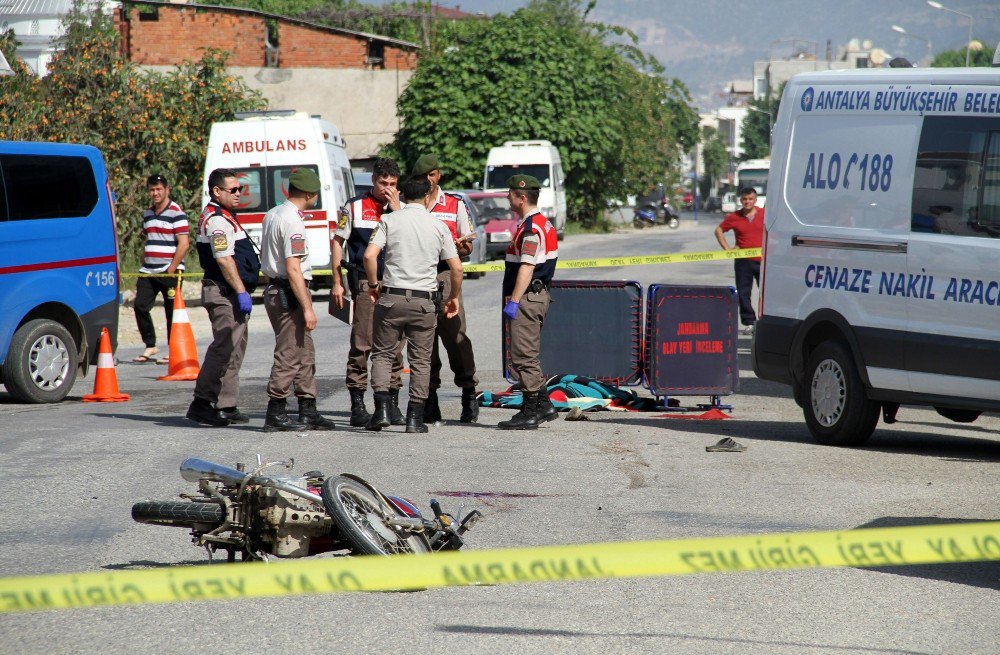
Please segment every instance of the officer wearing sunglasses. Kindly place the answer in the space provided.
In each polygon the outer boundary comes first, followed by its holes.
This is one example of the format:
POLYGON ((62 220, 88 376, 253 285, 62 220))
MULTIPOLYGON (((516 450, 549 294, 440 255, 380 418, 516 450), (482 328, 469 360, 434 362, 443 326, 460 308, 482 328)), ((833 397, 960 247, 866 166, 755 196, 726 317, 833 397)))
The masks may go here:
POLYGON ((207 350, 196 383, 193 400, 187 413, 189 419, 218 428, 234 423, 246 423, 250 419, 237 408, 239 389, 239 373, 247 344, 247 326, 252 307, 251 293, 257 285, 260 268, 260 260, 251 240, 239 222, 235 212, 240 202, 241 187, 233 170, 217 169, 210 174, 208 183, 210 198, 199 220, 196 247, 204 274, 202 282, 202 303, 210 315, 214 340, 207 350))

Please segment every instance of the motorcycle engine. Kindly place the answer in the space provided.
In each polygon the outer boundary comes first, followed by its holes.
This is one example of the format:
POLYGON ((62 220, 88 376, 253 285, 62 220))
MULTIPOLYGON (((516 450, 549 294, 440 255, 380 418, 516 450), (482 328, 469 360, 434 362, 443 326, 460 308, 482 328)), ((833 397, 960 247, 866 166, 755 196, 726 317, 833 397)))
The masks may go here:
POLYGON ((255 515, 250 517, 251 527, 247 534, 257 536, 261 542, 255 546, 261 551, 284 557, 302 557, 309 554, 310 540, 314 537, 328 537, 333 529, 333 521, 323 508, 317 506, 305 499, 277 489, 266 487, 256 489, 255 515))

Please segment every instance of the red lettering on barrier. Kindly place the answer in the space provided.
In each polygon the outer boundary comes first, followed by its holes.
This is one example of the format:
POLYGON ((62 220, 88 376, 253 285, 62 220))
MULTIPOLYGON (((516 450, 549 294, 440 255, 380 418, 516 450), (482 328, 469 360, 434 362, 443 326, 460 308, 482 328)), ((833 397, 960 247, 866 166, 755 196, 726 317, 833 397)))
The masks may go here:
POLYGON ((723 353, 723 341, 697 341, 695 344, 696 353, 715 354, 719 354, 723 353))
POLYGON ((709 326, 708 322, 683 322, 678 324, 677 333, 679 335, 696 335, 709 334, 709 326))

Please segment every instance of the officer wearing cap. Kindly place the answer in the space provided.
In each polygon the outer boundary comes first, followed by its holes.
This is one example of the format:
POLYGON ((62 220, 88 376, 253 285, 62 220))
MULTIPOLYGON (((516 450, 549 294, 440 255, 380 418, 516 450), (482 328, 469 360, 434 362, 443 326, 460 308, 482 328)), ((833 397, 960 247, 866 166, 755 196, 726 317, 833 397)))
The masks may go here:
POLYGON ((407 355, 411 371, 408 404, 405 420, 407 433, 428 432, 424 420, 424 404, 429 392, 430 362, 440 298, 437 291, 437 268, 439 261, 447 261, 450 273, 450 293, 444 306, 445 315, 452 318, 459 313, 462 267, 451 233, 440 221, 434 219, 426 209, 433 200, 426 176, 411 176, 400 186, 407 203, 402 209, 383 216, 364 254, 364 265, 370 293, 375 304, 371 383, 375 392, 375 410, 366 428, 377 431, 390 424, 388 409, 390 374, 400 341, 405 336, 407 340, 407 355), (379 255, 385 250, 384 282, 379 286, 377 276, 379 255))
POLYGON ((239 374, 247 344, 247 325, 252 308, 251 292, 256 288, 260 269, 260 261, 249 237, 234 213, 240 202, 241 188, 234 170, 216 169, 209 175, 208 186, 210 198, 199 219, 196 248, 204 275, 202 282, 202 304, 208 312, 213 332, 213 341, 208 348, 195 385, 194 396, 186 417, 197 422, 218 427, 236 423, 247 423, 250 419, 236 408, 239 391, 239 374))
POLYGON ((267 388, 269 398, 263 431, 325 430, 334 429, 334 423, 318 413, 316 405, 317 387, 315 380, 315 349, 311 333, 318 323, 312 304, 310 292, 312 277, 304 220, 306 211, 318 203, 321 183, 316 173, 308 168, 300 167, 292 171, 288 178, 287 201, 267 212, 262 223, 261 251, 262 271, 269 279, 264 291, 264 304, 275 335, 274 359, 267 388), (298 402, 298 422, 288 416, 286 403, 293 390, 298 402))
MULTIPOLYGON (((464 304, 460 298, 460 308, 457 316, 449 317, 442 313, 438 314, 436 332, 432 351, 429 395, 425 407, 424 422, 440 425, 442 418, 436 390, 441 386, 441 373, 442 363, 439 352, 438 339, 442 342, 447 352, 456 385, 462 390, 460 423, 475 423, 478 418, 478 404, 476 398, 476 388, 478 381, 472 343, 468 336, 464 304)), ((472 252, 472 242, 476 235, 470 219, 468 209, 459 195, 445 193, 440 187, 441 173, 439 159, 435 154, 426 154, 419 157, 412 172, 413 176, 425 176, 431 185, 428 210, 448 227, 460 258, 472 252)), ((446 262, 439 262, 437 280, 444 296, 450 296, 450 271, 446 262)))
POLYGON ((521 218, 507 250, 502 294, 505 302, 502 312, 509 325, 511 367, 520 381, 523 392, 523 408, 509 420, 500 422, 498 428, 515 430, 536 429, 540 423, 556 418, 556 411, 549 401, 543 373, 539 362, 541 331, 550 301, 549 285, 555 271, 558 254, 557 232, 537 207, 541 185, 537 179, 528 175, 515 175, 508 180, 508 199, 511 209, 521 218))

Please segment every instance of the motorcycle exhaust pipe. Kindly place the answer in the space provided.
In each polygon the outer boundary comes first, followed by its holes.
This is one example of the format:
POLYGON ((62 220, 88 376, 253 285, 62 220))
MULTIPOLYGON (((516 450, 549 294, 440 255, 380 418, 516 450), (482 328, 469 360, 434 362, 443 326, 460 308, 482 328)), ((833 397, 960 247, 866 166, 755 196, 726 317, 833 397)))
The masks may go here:
MULTIPOLYGON (((182 478, 189 482, 196 483, 203 479, 218 482, 232 486, 237 486, 242 484, 247 474, 236 469, 198 458, 188 458, 181 463, 180 468, 182 478)), ((323 505, 322 497, 287 481, 260 475, 250 477, 250 482, 261 486, 274 488, 323 505)))
POLYGON ((218 464, 198 458, 193 457, 184 460, 180 466, 180 472, 183 479, 189 482, 196 483, 203 479, 223 483, 228 485, 237 486, 243 482, 247 474, 234 468, 218 464))

